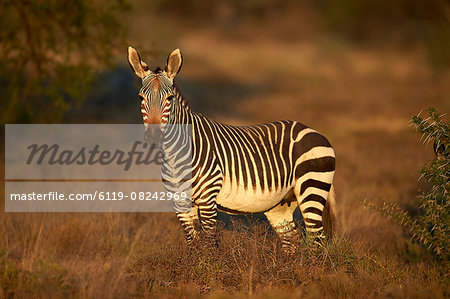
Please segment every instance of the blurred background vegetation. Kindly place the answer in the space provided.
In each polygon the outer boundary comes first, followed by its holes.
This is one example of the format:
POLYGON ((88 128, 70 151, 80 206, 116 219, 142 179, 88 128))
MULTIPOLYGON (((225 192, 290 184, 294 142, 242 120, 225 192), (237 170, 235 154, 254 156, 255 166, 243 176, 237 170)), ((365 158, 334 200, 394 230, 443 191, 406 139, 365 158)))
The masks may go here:
MULTIPOLYGON (((448 262, 441 261, 410 240, 407 229, 364 207, 362 201, 381 207, 385 201, 394 203, 401 213, 426 226, 421 235, 438 241, 443 240, 447 243, 448 213, 441 214, 441 222, 422 203, 435 195, 433 187, 442 185, 443 208, 448 207, 448 170, 448 164, 431 164, 439 175, 440 185, 419 176, 425 161, 434 161, 432 142, 425 148, 411 129, 411 117, 431 106, 438 108, 440 120, 445 121, 448 137, 448 116, 440 116, 450 110, 450 4, 443 0, 341 0, 296 1, 292 0, 171 0, 81 1, 50 0, 20 1, 0 0, 0 113, 3 123, 142 123, 138 93, 140 82, 131 71, 126 60, 126 46, 134 46, 151 68, 164 66, 168 53, 179 47, 184 56, 183 67, 176 79, 184 94, 191 98, 193 110, 220 121, 236 125, 245 125, 283 119, 299 120, 323 133, 333 145, 337 156, 336 186, 339 230, 336 242, 316 258, 304 252, 291 261, 280 254, 276 236, 259 219, 251 218, 245 229, 224 228, 219 255, 192 255, 175 216, 163 213, 0 213, 0 297, 115 297, 150 296, 194 297, 205 291, 222 296, 229 292, 247 297, 253 293, 276 297, 369 298, 373 296, 403 298, 449 298, 448 262), (427 227, 432 223, 442 226, 442 230, 427 227)), ((230 222, 230 216, 219 214, 220 223, 230 222)))
POLYGON ((2 107, 1 115, 4 122, 56 122, 61 120, 62 113, 70 109, 74 104, 83 100, 92 78, 93 73, 104 68, 106 63, 110 62, 115 49, 124 38, 124 31, 116 13, 128 7, 121 1, 66 1, 45 0, 41 1, 2 1, 0 8, 0 51, 2 57, 0 69, 0 83, 2 107))
POLYGON ((19 1, 3 0, 0 4, 0 53, 2 57, 0 64, 0 97, 2 104, 0 114, 4 123, 68 122, 71 114, 85 99, 92 99, 94 107, 105 103, 97 98, 130 97, 132 89, 131 79, 117 69, 126 64, 123 53, 128 44, 138 45, 146 56, 157 57, 160 53, 169 51, 168 45, 177 47, 177 41, 186 31, 208 28, 237 39, 245 29, 258 27, 263 31, 272 31, 277 26, 276 34, 287 40, 309 39, 314 40, 325 35, 352 44, 356 47, 397 47, 398 51, 409 48, 421 48, 435 72, 446 71, 450 65, 450 4, 444 0, 398 0, 394 1, 358 0, 333 1, 253 0, 243 1, 235 0, 213 1, 194 0, 154 1, 149 2, 134 0, 59 1, 53 0, 19 1), (99 94, 98 88, 106 89, 112 84, 125 86, 121 93, 113 92, 109 95, 99 94), (108 75, 108 70, 120 75, 108 75), (105 85, 105 79, 111 82, 105 85))

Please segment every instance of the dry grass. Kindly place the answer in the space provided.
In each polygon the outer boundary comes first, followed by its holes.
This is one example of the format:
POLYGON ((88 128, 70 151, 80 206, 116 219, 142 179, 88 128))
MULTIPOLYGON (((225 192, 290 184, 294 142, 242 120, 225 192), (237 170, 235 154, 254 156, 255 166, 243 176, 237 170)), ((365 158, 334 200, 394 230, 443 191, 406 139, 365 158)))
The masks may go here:
POLYGON ((276 237, 265 224, 254 224, 244 229, 237 223, 227 229, 221 228, 218 249, 202 248, 191 250, 186 245, 175 218, 164 214, 153 215, 131 214, 15 214, 2 217, 1 234, 5 236, 1 243, 0 272, 2 297, 50 296, 55 297, 115 297, 144 296, 171 297, 176 296, 189 297, 208 294, 214 297, 240 296, 245 297, 250 294, 269 297, 278 296, 340 297, 408 296, 445 297, 445 286, 440 268, 431 261, 422 261, 423 253, 415 246, 396 255, 384 255, 375 248, 368 248, 362 240, 356 241, 340 237, 318 252, 303 242, 300 252, 293 257, 287 257, 282 254, 276 237), (416 255, 416 261, 408 261, 408 256, 416 255))
POLYGON ((191 97, 195 110, 229 123, 244 124, 280 119, 295 119, 312 126, 329 137, 337 153, 337 174, 335 180, 340 227, 338 237, 321 252, 314 252, 304 241, 299 254, 289 259, 282 255, 277 238, 264 222, 243 227, 239 222, 220 229, 218 250, 199 249, 194 251, 187 247, 174 214, 101 213, 97 214, 8 214, 0 213, 0 297, 132 297, 198 297, 205 294, 214 298, 258 296, 267 298, 314 297, 344 298, 351 297, 398 297, 437 298, 449 296, 448 270, 429 257, 396 226, 374 213, 363 208, 363 199, 377 203, 383 198, 395 201, 413 213, 417 213, 416 195, 419 188, 426 188, 417 181, 419 169, 426 160, 432 157, 432 147, 425 149, 408 125, 411 116, 431 105, 438 106, 442 112, 450 109, 449 74, 436 74, 427 67, 420 49, 359 48, 331 39, 298 38, 294 42, 277 39, 277 32, 265 32, 260 28, 249 28, 241 31, 242 39, 234 39, 206 29, 194 31, 180 38, 178 47, 182 49, 185 59, 179 82, 184 92, 191 97))

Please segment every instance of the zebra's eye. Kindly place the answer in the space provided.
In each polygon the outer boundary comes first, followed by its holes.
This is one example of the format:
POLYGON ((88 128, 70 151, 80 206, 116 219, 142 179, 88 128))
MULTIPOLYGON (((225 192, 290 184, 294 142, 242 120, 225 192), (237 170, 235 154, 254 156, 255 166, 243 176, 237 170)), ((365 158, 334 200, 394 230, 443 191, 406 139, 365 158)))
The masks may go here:
POLYGON ((174 97, 175 96, 171 95, 166 99, 169 101, 171 101, 174 97))
POLYGON ((141 95, 139 95, 139 97, 140 101, 144 101, 144 97, 141 95))

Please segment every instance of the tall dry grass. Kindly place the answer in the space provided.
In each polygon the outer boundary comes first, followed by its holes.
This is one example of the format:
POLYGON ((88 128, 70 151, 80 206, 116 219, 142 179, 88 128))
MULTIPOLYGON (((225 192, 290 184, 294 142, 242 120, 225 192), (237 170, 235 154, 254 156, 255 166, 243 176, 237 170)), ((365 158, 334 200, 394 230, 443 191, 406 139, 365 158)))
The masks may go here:
POLYGON ((150 297, 196 297, 206 294, 223 297, 229 295, 245 297, 249 295, 278 296, 338 297, 409 296, 444 297, 442 274, 432 261, 409 261, 407 255, 423 255, 419 247, 412 246, 411 252, 398 256, 388 256, 360 241, 339 237, 318 252, 303 241, 300 252, 291 258, 282 254, 278 240, 266 224, 256 223, 243 229, 238 222, 227 228, 221 227, 218 248, 202 247, 195 249, 188 248, 175 218, 168 215, 114 214, 45 214, 3 214, 1 221, 1 234, 6 237, 1 239, 0 280, 2 297, 121 297, 139 296, 150 297))

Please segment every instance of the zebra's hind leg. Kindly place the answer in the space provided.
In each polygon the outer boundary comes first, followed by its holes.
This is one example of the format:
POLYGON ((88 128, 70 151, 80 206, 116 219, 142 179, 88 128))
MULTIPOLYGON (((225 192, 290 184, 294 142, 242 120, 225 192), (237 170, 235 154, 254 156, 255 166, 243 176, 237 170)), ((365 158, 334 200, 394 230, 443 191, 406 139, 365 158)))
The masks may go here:
POLYGON ((334 172, 311 172, 298 179, 294 188, 294 192, 305 223, 307 237, 313 240, 314 244, 321 246, 326 237, 324 231, 323 214, 329 211, 329 209, 324 210, 330 191, 333 179, 334 172))
POLYGON ((199 235, 198 231, 199 227, 198 207, 195 204, 190 212, 181 212, 177 213, 177 217, 185 233, 185 236, 188 244, 191 245, 198 239, 199 235))
POLYGON ((283 252, 289 255, 294 254, 297 248, 296 244, 298 240, 298 234, 296 226, 293 217, 294 210, 298 206, 294 196, 291 191, 283 200, 282 202, 270 210, 264 213, 271 224, 273 228, 279 237, 282 245, 283 252))

